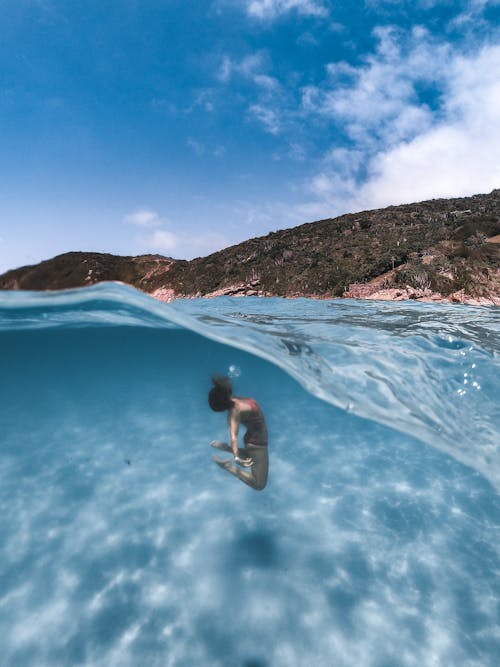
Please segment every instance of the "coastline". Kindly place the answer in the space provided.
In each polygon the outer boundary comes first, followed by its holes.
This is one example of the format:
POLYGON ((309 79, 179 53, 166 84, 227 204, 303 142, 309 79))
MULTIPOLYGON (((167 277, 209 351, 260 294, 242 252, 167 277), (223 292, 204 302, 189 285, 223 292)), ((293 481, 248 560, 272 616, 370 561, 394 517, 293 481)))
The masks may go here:
POLYGON ((307 298, 321 300, 344 299, 348 298, 360 300, 385 301, 416 301, 424 303, 447 304, 459 304, 477 306, 500 306, 500 295, 494 294, 487 296, 473 296, 466 294, 463 289, 446 296, 428 289, 416 289, 409 286, 402 288, 384 288, 373 291, 366 290, 365 293, 356 293, 356 290, 346 292, 341 296, 335 296, 300 293, 285 296, 279 295, 274 295, 247 285, 232 285, 203 295, 199 294, 191 295, 175 293, 173 289, 161 287, 148 295, 160 301, 169 303, 182 299, 190 299, 201 298, 208 299, 226 296, 236 298, 252 296, 260 298, 268 298, 280 296, 280 298, 289 299, 307 298))
POLYGON ((343 296, 343 298, 359 298, 369 300, 400 301, 413 300, 426 303, 448 303, 481 306, 487 305, 500 306, 500 295, 495 294, 491 294, 487 296, 474 296, 466 294, 464 290, 459 290, 446 296, 428 289, 418 289, 406 286, 403 288, 382 288, 368 294, 361 296, 355 295, 348 291, 343 296))

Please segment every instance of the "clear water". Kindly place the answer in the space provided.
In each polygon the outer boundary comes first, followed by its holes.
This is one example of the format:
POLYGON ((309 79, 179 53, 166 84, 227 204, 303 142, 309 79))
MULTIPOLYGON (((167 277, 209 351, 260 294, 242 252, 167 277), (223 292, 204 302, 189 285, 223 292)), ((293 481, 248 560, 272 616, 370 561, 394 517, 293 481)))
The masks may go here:
POLYGON ((499 517, 500 513, 499 308, 338 301, 223 299, 162 304, 122 285, 102 285, 84 290, 41 294, 12 292, 0 294, 1 377, 0 382, 0 664, 27 667, 82 665, 117 666, 304 667, 489 666, 498 666, 500 651, 499 517), (205 400, 211 373, 232 372, 236 393, 256 397, 265 412, 270 432, 270 479, 264 492, 250 489, 211 463, 211 439, 227 439, 225 417, 210 411, 205 400))

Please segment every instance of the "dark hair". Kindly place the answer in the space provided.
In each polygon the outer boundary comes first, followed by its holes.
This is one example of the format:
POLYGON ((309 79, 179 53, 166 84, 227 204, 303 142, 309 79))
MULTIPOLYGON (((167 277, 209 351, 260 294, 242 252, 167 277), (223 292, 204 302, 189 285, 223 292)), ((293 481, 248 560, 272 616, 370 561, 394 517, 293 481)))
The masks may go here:
POLYGON ((232 404, 231 398, 232 396, 232 390, 230 378, 217 375, 212 380, 213 388, 209 391, 208 398, 208 402, 211 409, 217 412, 221 412, 230 408, 232 404))

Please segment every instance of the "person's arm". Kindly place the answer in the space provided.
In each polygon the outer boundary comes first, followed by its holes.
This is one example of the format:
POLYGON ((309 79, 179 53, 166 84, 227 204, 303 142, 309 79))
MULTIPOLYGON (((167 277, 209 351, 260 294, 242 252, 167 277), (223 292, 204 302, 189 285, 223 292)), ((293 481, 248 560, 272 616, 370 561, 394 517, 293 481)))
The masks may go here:
POLYGON ((239 457, 238 456, 238 434, 240 421, 239 410, 233 407, 229 414, 229 420, 230 442, 231 449, 235 458, 239 457))

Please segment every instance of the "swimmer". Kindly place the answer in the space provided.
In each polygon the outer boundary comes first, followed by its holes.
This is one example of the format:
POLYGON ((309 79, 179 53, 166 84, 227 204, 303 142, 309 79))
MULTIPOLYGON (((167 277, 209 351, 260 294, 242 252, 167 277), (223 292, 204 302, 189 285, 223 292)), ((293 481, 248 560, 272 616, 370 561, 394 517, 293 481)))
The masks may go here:
POLYGON ((217 412, 228 411, 228 420, 231 446, 214 440, 211 445, 217 449, 233 453, 234 461, 240 466, 234 465, 230 459, 223 460, 213 456, 215 463, 254 489, 261 490, 266 486, 268 475, 268 450, 267 446, 268 438, 266 423, 262 411, 254 399, 233 396, 231 384, 229 378, 218 376, 212 379, 213 386, 208 395, 208 401, 211 409, 217 412), (246 432, 244 436, 244 448, 238 448, 238 432, 240 423, 246 427, 246 432), (244 470, 239 466, 252 470, 244 470))

